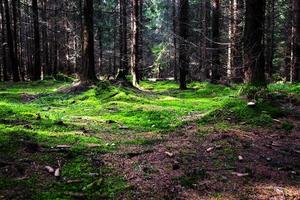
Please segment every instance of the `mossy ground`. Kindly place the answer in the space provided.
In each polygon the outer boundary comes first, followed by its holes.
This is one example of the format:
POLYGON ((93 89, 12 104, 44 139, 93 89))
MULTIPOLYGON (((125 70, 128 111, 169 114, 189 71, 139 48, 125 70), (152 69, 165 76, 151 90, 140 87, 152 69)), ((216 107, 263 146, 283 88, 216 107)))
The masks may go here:
MULTIPOLYGON (((139 90, 117 87, 107 83, 100 83, 84 92, 75 94, 61 92, 61 89, 72 86, 70 82, 50 81, 23 83, 0 83, 0 163, 2 168, 0 182, 0 196, 7 195, 12 198, 27 199, 71 199, 75 196, 82 195, 89 199, 104 198, 114 199, 121 195, 130 196, 131 186, 111 168, 104 166, 99 155, 115 151, 122 145, 153 145, 160 141, 155 135, 166 134, 192 122, 198 120, 200 125, 214 123, 221 129, 225 129, 232 124, 264 125, 272 123, 273 119, 283 114, 282 110, 268 101, 258 100, 256 108, 248 108, 246 100, 239 97, 240 91, 243 86, 228 87, 203 83, 189 83, 189 90, 183 91, 178 90, 178 85, 172 81, 152 82, 141 82, 143 90, 139 90), (59 162, 61 166, 61 179, 57 180, 48 174, 43 168, 47 165, 59 167, 59 162), (66 151, 53 152, 57 145, 71 145, 66 151), (78 183, 67 183, 73 180, 79 180, 78 183), (148 137, 149 133, 154 137, 148 137)), ((299 85, 270 85, 269 92, 291 93, 298 94, 299 85)), ((282 128, 291 129, 291 125, 287 124, 282 128)))

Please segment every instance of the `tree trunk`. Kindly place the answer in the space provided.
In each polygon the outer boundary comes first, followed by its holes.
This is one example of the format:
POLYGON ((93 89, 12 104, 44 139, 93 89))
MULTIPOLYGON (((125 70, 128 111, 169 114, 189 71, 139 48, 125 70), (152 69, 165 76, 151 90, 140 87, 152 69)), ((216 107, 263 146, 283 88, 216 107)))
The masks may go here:
POLYGON ((292 58, 291 77, 291 82, 300 82, 300 1, 298 0, 293 0, 292 3, 292 11, 293 15, 292 24, 292 53, 293 57, 292 58))
POLYGON ((126 11, 127 5, 126 0, 119 0, 120 8, 120 32, 119 30, 120 38, 119 44, 120 48, 120 64, 118 73, 116 79, 119 80, 126 81, 126 77, 128 70, 128 65, 127 46, 127 15, 126 11))
POLYGON ((131 67, 132 83, 134 86, 138 86, 139 82, 139 73, 138 69, 139 59, 139 27, 138 23, 139 15, 139 5, 138 0, 132 0, 132 20, 131 24, 132 24, 131 30, 132 32, 131 51, 131 67))
POLYGON ((180 89, 183 90, 187 89, 186 77, 188 72, 189 64, 189 54, 188 49, 189 51, 187 39, 188 41, 189 27, 189 1, 187 0, 180 0, 179 9, 179 34, 180 38, 179 49, 179 63, 180 83, 180 89))
POLYGON ((100 26, 98 28, 98 32, 99 48, 99 69, 100 71, 103 70, 103 50, 102 35, 102 30, 100 26))
POLYGON ((45 23, 43 29, 42 28, 42 33, 43 41, 42 39, 43 53, 43 72, 44 76, 46 75, 50 76, 52 72, 51 67, 49 61, 49 54, 48 39, 48 35, 47 31, 48 27, 47 18, 47 0, 43 0, 42 3, 43 10, 42 15, 42 19, 45 23))
POLYGON ((37 0, 32 0, 32 5, 34 25, 34 42, 35 50, 33 54, 34 60, 34 73, 32 79, 33 80, 40 80, 41 78, 41 61, 40 52, 41 54, 40 42, 39 23, 39 16, 37 0))
POLYGON ((10 14, 8 0, 4 0, 5 9, 6 17, 5 15, 6 21, 7 41, 9 50, 9 55, 11 66, 12 71, 13 75, 13 81, 16 82, 20 81, 19 72, 18 73, 19 64, 17 56, 15 54, 14 48, 14 44, 11 27, 10 14))
POLYGON ((287 21, 288 19, 288 27, 289 27, 286 33, 287 33, 287 41, 288 39, 285 55, 285 60, 284 58, 285 64, 285 75, 286 81, 291 81, 291 73, 292 55, 292 23, 292 18, 293 16, 291 10, 292 12, 292 0, 288 0, 288 7, 290 12, 288 12, 287 21))
POLYGON ((176 0, 172 0, 172 10, 173 26, 173 40, 174 56, 173 54, 174 58, 173 57, 174 61, 173 65, 174 74, 174 78, 177 83, 178 80, 178 74, 177 57, 177 37, 176 39, 177 35, 177 22, 176 18, 177 20, 176 7, 176 0))
POLYGON ((212 38, 213 42, 212 46, 213 48, 212 61, 212 74, 211 81, 212 83, 216 83, 220 80, 221 76, 221 71, 220 52, 220 44, 219 46, 220 38, 220 0, 213 0, 212 7, 212 38))
POLYGON ((245 82, 256 85, 266 85, 265 74, 265 69, 264 46, 263 42, 264 30, 265 12, 265 8, 266 0, 246 0, 246 17, 244 39, 244 49, 245 53, 244 57, 245 73, 245 82))
POLYGON ((84 82, 96 81, 97 79, 95 71, 94 49, 94 45, 93 14, 93 0, 84 0, 83 14, 84 18, 83 31, 83 51, 82 55, 83 59, 83 66, 82 70, 80 74, 80 79, 83 83, 84 82))
POLYGON ((267 7, 267 12, 266 31, 267 31, 266 36, 266 70, 268 74, 269 78, 272 78, 273 72, 274 71, 273 67, 274 49, 274 37, 275 15, 275 4, 274 0, 268 0, 267 7))
POLYGON ((241 40, 242 28, 241 26, 242 18, 243 2, 238 0, 231 0, 230 3, 230 22, 229 35, 230 43, 228 55, 228 77, 233 81, 239 83, 243 82, 243 77, 244 77, 243 73, 242 62, 242 53, 241 40))
POLYGON ((3 2, 4 1, 0 0, 0 11, 2 22, 1 36, 2 50, 2 69, 3 81, 8 81, 7 66, 7 58, 6 49, 6 45, 2 45, 6 43, 5 36, 6 36, 5 31, 5 20, 4 13, 3 2))

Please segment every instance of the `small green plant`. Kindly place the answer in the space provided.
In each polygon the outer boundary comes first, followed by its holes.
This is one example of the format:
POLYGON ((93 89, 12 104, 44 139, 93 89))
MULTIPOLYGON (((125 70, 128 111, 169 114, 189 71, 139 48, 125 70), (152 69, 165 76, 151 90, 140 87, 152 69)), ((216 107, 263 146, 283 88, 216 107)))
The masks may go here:
POLYGON ((283 121, 281 128, 286 131, 292 131, 295 127, 293 123, 286 121, 284 123, 283 121))

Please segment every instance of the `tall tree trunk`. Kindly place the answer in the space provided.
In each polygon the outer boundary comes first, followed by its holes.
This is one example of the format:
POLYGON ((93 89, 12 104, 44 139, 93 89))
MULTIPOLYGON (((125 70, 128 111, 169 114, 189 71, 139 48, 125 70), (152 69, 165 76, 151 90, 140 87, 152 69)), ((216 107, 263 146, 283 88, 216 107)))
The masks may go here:
POLYGON ((189 49, 187 39, 188 41, 189 29, 189 1, 187 0, 180 0, 179 9, 179 34, 180 38, 179 47, 179 63, 180 83, 180 89, 183 90, 187 89, 186 77, 188 72, 189 64, 189 55, 188 51, 189 49))
POLYGON ((174 63, 173 62, 174 67, 173 65, 174 74, 174 78, 177 83, 178 80, 178 67, 177 63, 178 65, 177 58, 177 37, 176 39, 177 35, 177 22, 176 18, 177 20, 176 4, 176 0, 172 0, 172 10, 173 26, 173 45, 174 51, 173 49, 174 53, 173 57, 174 63))
POLYGON ((144 52, 144 18, 144 0, 140 0, 139 3, 139 37, 139 60, 139 80, 142 80, 143 76, 144 76, 143 73, 145 65, 144 52))
POLYGON ((119 0, 120 8, 120 31, 119 30, 120 38, 119 44, 120 48, 120 64, 118 73, 116 79, 119 80, 126 81, 126 76, 128 72, 128 59, 127 50, 128 52, 127 45, 127 11, 126 13, 127 5, 126 0, 119 0))
POLYGON ((275 1, 273 0, 268 0, 267 5, 267 9, 266 32, 267 30, 266 37, 266 70, 268 74, 269 78, 271 78, 274 70, 273 67, 274 49, 274 35, 275 17, 275 1))
POLYGON ((228 72, 228 77, 235 82, 239 83, 243 82, 243 77, 244 77, 243 73, 242 62, 242 52, 241 41, 242 27, 241 29, 242 15, 241 15, 243 8, 243 2, 238 0, 231 0, 230 3, 230 16, 229 27, 230 25, 229 31, 229 35, 230 43, 228 55, 228 66, 227 64, 228 72))
POLYGON ((264 47, 263 40, 264 32, 265 10, 266 0, 246 0, 246 17, 244 39, 244 44, 245 56, 244 54, 245 76, 246 82, 251 84, 258 85, 266 85, 265 74, 265 68, 264 47))
POLYGON ((138 68, 139 60, 139 27, 138 23, 139 15, 139 5, 138 0, 132 0, 132 20, 131 24, 132 24, 131 30, 132 32, 131 51, 131 67, 132 83, 134 86, 138 86, 139 82, 139 72, 138 68))
POLYGON ((103 70, 103 49, 102 34, 102 30, 100 26, 98 28, 98 33, 99 49, 99 69, 102 70, 103 70))
POLYGON ((40 53, 41 55, 40 41, 39 22, 39 14, 37 0, 32 0, 32 5, 34 25, 34 44, 35 48, 33 56, 34 58, 34 73, 32 79, 33 80, 40 80, 41 78, 41 60, 40 53))
POLYGON ((292 58, 291 77, 291 81, 294 82, 300 82, 300 1, 298 0, 293 0, 292 3, 292 11, 293 15, 292 24, 292 53, 293 57, 292 58))
POLYGON ((208 59, 209 55, 207 51, 207 46, 208 48, 210 44, 207 41, 208 36, 209 38, 209 33, 208 29, 210 21, 210 0, 203 0, 202 3, 202 16, 201 27, 202 31, 200 39, 201 38, 202 38, 201 45, 201 64, 202 62, 201 69, 201 80, 204 81, 209 77, 209 68, 208 64, 210 61, 208 63, 208 59))
POLYGON ((17 57, 18 57, 19 53, 18 55, 18 38, 19 40, 18 33, 18 19, 17 4, 16 6, 17 1, 15 0, 10 2, 12 3, 12 11, 13 27, 13 34, 14 48, 14 52, 17 57))
POLYGON ((221 71, 220 52, 220 44, 219 46, 220 38, 220 0, 213 0, 212 7, 212 38, 213 42, 212 46, 213 48, 212 61, 212 74, 211 81, 212 83, 216 83, 220 80, 221 76, 221 71))
POLYGON ((23 26, 22 21, 21 2, 20 0, 16 0, 17 2, 17 11, 19 20, 19 24, 18 37, 18 41, 19 45, 18 50, 17 54, 18 53, 17 57, 19 58, 19 70, 20 76, 22 81, 25 81, 26 72, 26 68, 23 61, 23 53, 22 51, 23 47, 23 43, 22 39, 24 38, 23 31, 23 26))
POLYGON ((92 82, 97 80, 95 69, 94 50, 94 40, 93 19, 93 0, 84 0, 83 13, 84 18, 83 31, 83 55, 82 53, 83 61, 83 68, 80 74, 80 80, 83 82, 88 82, 92 81, 92 82))
POLYGON ((118 28, 117 30, 118 23, 116 17, 117 19, 117 15, 118 16, 116 11, 115 10, 114 20, 114 24, 113 39, 114 37, 113 46, 113 75, 115 79, 117 66, 117 40, 118 28))
POLYGON ((42 16, 41 16, 44 23, 45 23, 43 29, 42 28, 42 33, 43 41, 42 39, 43 53, 43 72, 44 76, 46 75, 50 76, 52 72, 51 67, 49 61, 49 54, 48 39, 48 35, 47 31, 48 27, 47 18, 47 0, 43 0, 42 3, 43 13, 42 11, 42 16))
POLYGON ((5 41, 6 36, 5 31, 5 20, 4 13, 3 2, 4 1, 0 0, 0 13, 2 21, 1 20, 2 25, 1 34, 2 53, 2 69, 3 81, 8 81, 7 66, 7 58, 6 49, 6 45, 3 44, 6 44, 6 39, 5 41))
MULTIPOLYGON (((59 56, 58 41, 58 22, 57 17, 55 17, 54 22, 53 44, 53 66, 52 75, 55 76, 58 74, 59 56)), ((54 12, 55 16, 59 15, 58 14, 58 9, 59 9, 57 5, 57 0, 54 0, 54 12)), ((81 14, 80 16, 82 16, 81 14)), ((81 3, 81 0, 80 1, 81 3)), ((81 12, 81 9, 80 10, 81 12)))
POLYGON ((5 15, 6 21, 7 41, 9 50, 9 54, 12 72, 13 74, 13 81, 16 82, 20 81, 19 72, 18 73, 19 64, 17 56, 15 55, 14 46, 13 36, 10 34, 12 33, 11 26, 10 14, 8 0, 4 0, 5 9, 6 17, 5 15))

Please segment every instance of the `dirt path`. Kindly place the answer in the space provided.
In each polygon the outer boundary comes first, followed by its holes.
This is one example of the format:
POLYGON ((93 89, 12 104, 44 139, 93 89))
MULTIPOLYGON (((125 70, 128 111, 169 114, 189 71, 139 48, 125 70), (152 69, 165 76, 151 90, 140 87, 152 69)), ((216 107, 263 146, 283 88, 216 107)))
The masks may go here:
POLYGON ((300 199, 300 120, 292 115, 274 122, 273 128, 257 128, 249 130, 245 128, 235 128, 225 131, 219 131, 213 128, 213 132, 204 136, 195 123, 170 134, 162 136, 161 142, 157 144, 143 145, 128 145, 123 147, 116 153, 105 155, 104 159, 106 164, 118 170, 135 189, 133 195, 135 199, 258 199, 300 199), (290 131, 280 129, 284 120, 294 124, 294 129, 290 131))

